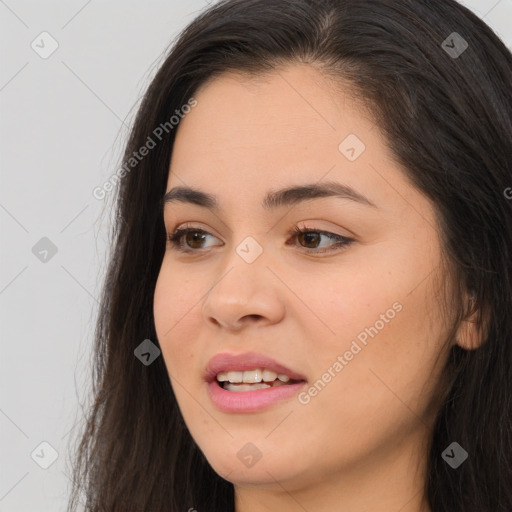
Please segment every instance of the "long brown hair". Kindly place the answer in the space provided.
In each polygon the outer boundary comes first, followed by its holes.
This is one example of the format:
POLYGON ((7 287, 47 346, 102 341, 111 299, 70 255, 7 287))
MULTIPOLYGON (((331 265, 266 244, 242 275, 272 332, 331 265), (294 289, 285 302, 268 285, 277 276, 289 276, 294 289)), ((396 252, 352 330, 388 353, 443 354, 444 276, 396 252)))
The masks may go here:
POLYGON ((146 367, 133 352, 147 338, 158 346, 152 311, 154 290, 165 248, 162 203, 177 126, 171 116, 181 117, 200 86, 231 69, 257 75, 286 63, 307 62, 349 84, 371 109, 397 160, 403 165, 413 183, 436 204, 446 251, 461 291, 474 289, 477 309, 489 319, 482 347, 469 351, 453 346, 444 374, 449 385, 444 402, 438 412, 428 462, 427 497, 434 512, 508 512, 512 511, 512 203, 512 184, 512 54, 488 26, 473 13, 453 0, 223 0, 200 14, 177 38, 144 96, 127 143, 123 161, 124 172, 116 184, 116 206, 110 257, 95 334, 93 380, 93 403, 73 457, 73 490, 67 512, 73 512, 81 499, 87 511, 228 512, 234 511, 234 486, 214 472, 188 432, 174 396, 162 356, 146 367), (457 469, 450 468, 440 454, 454 440, 469 453, 469 458, 457 469), (134 165, 133 153, 151 145, 149 152, 134 165))

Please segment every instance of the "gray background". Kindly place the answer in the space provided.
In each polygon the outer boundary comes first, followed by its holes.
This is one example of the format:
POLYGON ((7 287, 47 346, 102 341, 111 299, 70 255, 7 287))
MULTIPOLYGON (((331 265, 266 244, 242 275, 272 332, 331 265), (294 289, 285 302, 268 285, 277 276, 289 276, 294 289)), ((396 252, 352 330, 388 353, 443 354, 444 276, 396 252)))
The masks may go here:
MULTIPOLYGON (((0 279, 1 343, 0 369, 0 512, 64 512, 70 488, 69 448, 82 418, 80 403, 89 405, 90 351, 101 283, 105 273, 108 240, 110 196, 101 201, 91 195, 94 188, 101 185, 117 170, 126 134, 142 95, 172 39, 208 4, 208 0, 126 1, 77 0, 69 1, 0 0, 0 127, 1 153, 0 222, 2 237, 0 279), (40 56, 51 49, 52 40, 40 34, 46 30, 59 46, 47 59, 40 56), (44 236, 58 249, 54 255, 45 243, 44 236)), ((468 0, 461 3, 476 11, 512 49, 512 0, 468 0)))

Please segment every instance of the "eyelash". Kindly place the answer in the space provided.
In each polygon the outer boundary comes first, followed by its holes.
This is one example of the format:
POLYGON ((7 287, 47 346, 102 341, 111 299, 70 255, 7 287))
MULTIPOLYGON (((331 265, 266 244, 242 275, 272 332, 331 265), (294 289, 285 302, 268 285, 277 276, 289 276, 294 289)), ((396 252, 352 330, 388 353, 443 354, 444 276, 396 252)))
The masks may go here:
MULTIPOLYGON (((305 252, 311 253, 312 252, 321 254, 335 251, 347 247, 355 241, 353 239, 325 231, 320 230, 305 226, 302 229, 297 226, 288 232, 288 235, 296 237, 303 234, 312 233, 317 233, 326 236, 331 239, 339 241, 329 248, 321 250, 305 248, 303 248, 305 252)), ((171 247, 183 253, 201 252, 201 249, 185 249, 181 239, 182 237, 190 232, 195 232, 210 235, 210 233, 197 228, 188 227, 178 229, 171 235, 167 235, 167 241, 171 243, 171 247)))

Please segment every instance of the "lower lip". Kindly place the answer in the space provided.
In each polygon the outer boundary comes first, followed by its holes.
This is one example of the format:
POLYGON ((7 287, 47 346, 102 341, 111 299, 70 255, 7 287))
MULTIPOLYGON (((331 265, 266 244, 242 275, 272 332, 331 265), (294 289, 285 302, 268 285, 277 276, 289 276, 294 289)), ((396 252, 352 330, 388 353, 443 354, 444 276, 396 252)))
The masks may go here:
POLYGON ((212 401, 217 408, 224 412, 233 413, 244 413, 257 412, 266 409, 271 405, 288 399, 296 394, 306 383, 302 382, 292 384, 266 388, 253 391, 238 392, 228 391, 219 386, 216 380, 208 384, 208 393, 212 401))

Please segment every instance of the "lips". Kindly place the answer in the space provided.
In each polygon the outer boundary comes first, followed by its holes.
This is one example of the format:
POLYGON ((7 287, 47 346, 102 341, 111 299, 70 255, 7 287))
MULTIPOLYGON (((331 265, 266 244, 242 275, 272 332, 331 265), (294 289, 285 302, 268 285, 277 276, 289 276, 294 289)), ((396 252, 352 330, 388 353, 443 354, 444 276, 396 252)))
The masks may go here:
POLYGON ((285 374, 295 381, 306 381, 305 376, 270 358, 262 354, 251 352, 239 354, 221 353, 214 356, 209 362, 203 376, 205 381, 210 383, 216 380, 217 374, 221 372, 254 370, 260 368, 271 370, 279 374, 285 374))

